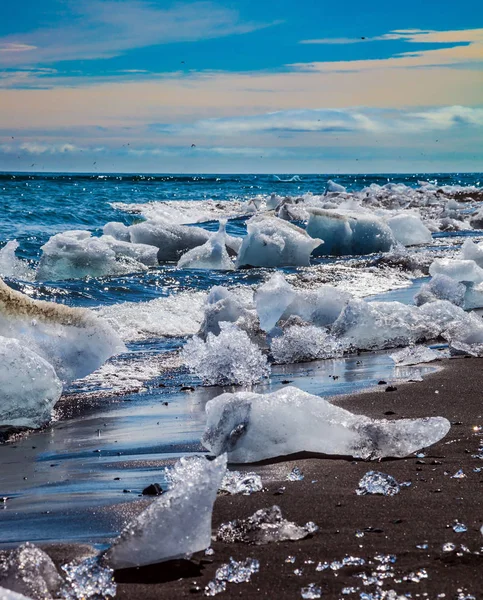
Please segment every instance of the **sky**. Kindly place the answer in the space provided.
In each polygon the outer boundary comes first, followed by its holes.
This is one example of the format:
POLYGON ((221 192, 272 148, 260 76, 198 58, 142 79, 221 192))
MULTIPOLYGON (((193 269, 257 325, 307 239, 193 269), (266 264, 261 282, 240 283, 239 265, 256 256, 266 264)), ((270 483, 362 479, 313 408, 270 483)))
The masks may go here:
POLYGON ((313 173, 482 172, 483 168, 483 5, 482 0, 407 0, 401 2, 346 0, 339 2, 320 0, 231 0, 227 1, 113 0, 19 0, 3 3, 0 24, 0 171, 43 171, 161 173, 313 173))

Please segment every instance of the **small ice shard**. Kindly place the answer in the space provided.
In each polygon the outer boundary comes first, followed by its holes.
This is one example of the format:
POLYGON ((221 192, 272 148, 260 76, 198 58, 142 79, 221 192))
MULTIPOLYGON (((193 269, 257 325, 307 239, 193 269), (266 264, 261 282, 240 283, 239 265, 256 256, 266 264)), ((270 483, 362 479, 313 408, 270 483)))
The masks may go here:
POLYGON ((294 467, 291 472, 287 474, 286 479, 288 481, 300 481, 304 479, 304 475, 303 474, 298 467, 294 467))
POLYGON ((467 526, 464 524, 457 521, 456 521, 452 527, 454 532, 459 533, 463 533, 467 531, 467 526))
POLYGON ((430 230, 424 225, 419 216, 409 213, 401 213, 390 218, 386 221, 392 232, 396 241, 405 246, 411 246, 431 243, 432 239, 430 230))
POLYGON ((390 355, 392 359, 397 366, 408 366, 431 362, 435 360, 439 360, 442 356, 441 353, 425 346, 410 346, 394 353, 390 355))
POLYGON ((51 364, 13 338, 5 338, 0 336, 0 425, 5 425, 38 428, 50 421, 53 407, 60 398, 62 391, 62 385, 51 364))
POLYGON ((374 215, 366 213, 342 212, 311 207, 307 209, 310 214, 306 232, 311 236, 324 241, 313 253, 317 255, 346 255, 359 254, 363 255, 378 252, 386 252, 396 243, 392 232, 388 225, 380 218, 374 215))
POLYGON ((363 476, 359 482, 358 488, 356 491, 357 495, 380 494, 378 495, 392 496, 400 492, 400 487, 397 481, 391 476, 381 472, 369 471, 363 476))
POLYGON ((451 476, 451 478, 460 479, 465 478, 466 476, 466 475, 463 470, 464 469, 459 469, 455 474, 451 476))
POLYGON ((144 222, 130 226, 129 230, 131 242, 145 244, 157 247, 158 249, 157 257, 160 262, 167 261, 177 261, 183 253, 207 242, 211 233, 199 227, 191 227, 170 222, 158 220, 149 220, 144 222))
POLYGON ((439 275, 445 275, 453 279, 458 282, 466 282, 479 283, 483 282, 483 269, 479 267, 474 260, 453 259, 447 258, 440 258, 442 259, 437 259, 430 265, 429 272, 432 276, 439 275))
POLYGON ((114 570, 158 563, 167 560, 186 556, 209 547, 211 543, 211 522, 213 506, 221 481, 226 470, 226 456, 221 456, 213 461, 209 461, 202 457, 182 458, 175 466, 170 474, 172 486, 168 491, 153 501, 151 505, 126 526, 107 551, 104 557, 105 563, 114 570))
POLYGON ((49 600, 56 598, 62 583, 62 580, 53 562, 45 552, 28 541, 20 546, 0 561, 0 586, 36 600, 49 600))
POLYGON ((237 267, 249 266, 256 267, 309 266, 311 252, 322 243, 322 239, 315 239, 308 235, 306 231, 288 222, 274 216, 263 215, 254 217, 247 222, 247 229, 248 233, 243 240, 237 260, 237 267))
POLYGON ((35 272, 26 261, 18 258, 15 253, 20 244, 16 240, 11 240, 6 243, 4 247, 0 251, 0 277, 7 277, 27 281, 33 281, 35 277, 35 272))
POLYGON ((281 510, 277 505, 271 507, 258 510, 251 516, 246 519, 238 519, 225 523, 221 524, 217 532, 216 539, 227 543, 244 542, 259 545, 275 542, 290 540, 295 541, 305 538, 318 530, 317 526, 312 523, 307 523, 305 527, 300 526, 283 518, 281 510))
POLYGON ((179 269, 200 269, 223 270, 234 270, 235 266, 226 249, 226 234, 225 230, 226 224, 226 220, 221 220, 218 232, 210 237, 203 245, 196 247, 183 254, 177 265, 179 269))
POLYGON ((253 472, 227 471, 220 485, 220 491, 226 492, 230 494, 238 494, 249 495, 253 493, 261 491, 263 487, 262 481, 260 476, 253 472))
POLYGON ((451 552, 455 550, 456 549, 456 545, 450 542, 446 542, 448 543, 443 544, 442 548, 443 552, 451 552))
POLYGON ((197 336, 188 341, 182 350, 182 357, 188 368, 203 380, 204 385, 238 385, 251 384, 269 376, 270 368, 266 358, 258 347, 250 339, 247 333, 241 330, 235 325, 227 323, 220 323, 221 331, 218 337, 209 332, 205 342, 197 336))
POLYGON ((225 581, 219 581, 215 580, 209 582, 205 588, 204 595, 211 597, 223 592, 226 591, 227 586, 225 581))
POLYGON ((69 563, 61 567, 65 574, 65 583, 60 593, 60 597, 64 600, 104 600, 116 597, 116 584, 113 577, 114 573, 110 567, 102 567, 97 557, 91 557, 79 563, 69 563))
POLYGON ((414 298, 416 306, 420 306, 426 303, 436 300, 446 300, 457 306, 463 306, 465 302, 466 287, 463 283, 456 281, 452 278, 446 275, 436 275, 427 283, 422 285, 419 291, 414 298))
POLYGON ((375 420, 365 416, 354 414, 327 401, 291 386, 287 386, 273 393, 261 394, 250 392, 224 393, 206 404, 207 423, 202 442, 215 456, 228 452, 229 462, 248 463, 304 451, 319 453, 351 456, 358 458, 404 457, 437 442, 447 434, 450 428, 450 422, 441 416, 419 419, 375 420))
POLYGON ((259 561, 252 558, 248 558, 243 561, 237 561, 230 557, 230 562, 219 567, 216 572, 215 577, 216 581, 225 581, 229 583, 245 583, 250 581, 252 574, 259 572, 259 561))
POLYGON ((98 368, 109 358, 126 350, 125 346, 109 324, 86 309, 74 308, 52 302, 34 300, 25 295, 10 288, 0 278, 0 336, 18 339, 22 345, 27 347, 51 364, 62 381, 69 381, 86 376, 98 368))

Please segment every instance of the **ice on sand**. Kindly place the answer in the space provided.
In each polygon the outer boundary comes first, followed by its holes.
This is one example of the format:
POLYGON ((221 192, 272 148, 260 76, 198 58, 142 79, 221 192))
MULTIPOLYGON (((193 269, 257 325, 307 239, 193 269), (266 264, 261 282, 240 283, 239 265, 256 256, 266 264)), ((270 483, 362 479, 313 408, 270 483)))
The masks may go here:
POLYGON ((221 524, 217 532, 217 540, 227 543, 244 542, 258 545, 289 540, 294 541, 303 539, 317 532, 318 528, 313 522, 309 522, 304 526, 300 526, 283 518, 281 509, 275 505, 274 506, 256 511, 253 515, 245 519, 238 519, 221 524))
POLYGON ((62 392, 62 385, 53 368, 48 362, 15 339, 0 337, 0 425, 6 425, 38 428, 50 421, 52 410, 62 392))
POLYGON ((96 316, 87 309, 73 308, 52 302, 38 301, 10 288, 0 279, 0 336, 18 339, 22 345, 27 347, 51 364, 62 381, 71 381, 85 376, 94 371, 112 356, 125 351, 125 346, 109 324, 96 316))
POLYGON ((416 245, 427 244, 431 242, 432 238, 430 230, 424 225, 419 216, 412 214, 405 214, 401 213, 390 218, 386 221, 391 230, 396 241, 405 246, 412 246, 416 245))
POLYGON ((262 481, 260 476, 253 472, 227 471, 223 479, 220 487, 220 491, 229 493, 230 494, 238 494, 249 495, 253 493, 261 491, 263 487, 262 481))
POLYGON ((321 244, 322 240, 311 237, 302 229, 277 217, 263 215, 254 217, 247 222, 247 234, 244 239, 238 255, 237 266, 270 267, 291 266, 309 266, 311 252, 321 244))
POLYGON ((0 561, 0 586, 24 595, 35 600, 50 600, 58 597, 58 592, 62 584, 62 580, 53 562, 45 552, 31 543, 27 542, 16 549, 0 561))
POLYGON ((178 262, 178 268, 183 269, 201 269, 224 270, 234 270, 235 266, 227 251, 226 246, 227 241, 225 229, 226 225, 226 221, 222 220, 220 223, 218 232, 210 237, 203 245, 193 248, 183 255, 178 262))
POLYGON ((235 463, 248 463, 304 451, 319 453, 350 456, 364 459, 388 457, 403 457, 437 442, 447 434, 450 428, 450 422, 442 417, 435 417, 418 419, 378 420, 355 414, 331 404, 322 398, 308 394, 290 385, 273 393, 259 394, 250 392, 224 393, 206 404, 207 422, 202 441, 203 445, 216 455, 227 453, 229 461, 235 463))
POLYGON ((439 360, 442 356, 441 353, 425 346, 410 346, 392 354, 391 357, 394 362, 397 366, 408 366, 431 362, 435 360, 439 360))
POLYGON ((400 492, 400 486, 396 480, 391 476, 381 472, 373 471, 369 471, 360 479, 356 494, 359 495, 366 495, 373 494, 389 496, 395 495, 400 492))
POLYGON ((173 483, 171 488, 157 499, 125 528, 106 553, 104 559, 111 568, 118 569, 153 564, 171 559, 189 556, 193 553, 209 547, 211 542, 211 522, 213 506, 220 485, 226 470, 226 456, 221 456, 212 462, 201 457, 183 458, 176 464, 171 475, 173 483))
POLYGON ((116 596, 116 584, 113 577, 113 570, 108 567, 102 566, 98 556, 90 557, 79 563, 73 562, 62 566, 66 581, 61 591, 60 596, 63 600, 105 600, 116 596))
POLYGON ((198 337, 193 338, 187 342, 182 352, 182 358, 190 370, 202 379, 206 385, 227 385, 231 384, 240 385, 254 383, 268 376, 270 369, 266 358, 258 347, 250 339, 247 333, 230 323, 221 323, 221 330, 218 336, 208 333, 205 341, 198 337))
POLYGON ((307 208, 310 215, 307 227, 307 232, 310 236, 323 240, 323 245, 319 246, 313 254, 332 255, 368 254, 378 252, 386 252, 394 245, 395 241, 392 231, 382 219, 372 214, 351 212, 345 213, 317 208, 307 208))

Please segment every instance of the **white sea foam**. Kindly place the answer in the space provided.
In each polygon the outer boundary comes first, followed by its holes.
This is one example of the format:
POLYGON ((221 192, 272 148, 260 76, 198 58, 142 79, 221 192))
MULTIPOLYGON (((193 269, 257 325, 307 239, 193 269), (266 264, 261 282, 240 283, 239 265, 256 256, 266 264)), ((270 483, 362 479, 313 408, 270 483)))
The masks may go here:
POLYGON ((18 279, 26 281, 33 281, 35 278, 35 270, 25 261, 16 257, 16 251, 19 246, 18 240, 13 240, 6 243, 4 247, 0 251, 0 276, 18 279))

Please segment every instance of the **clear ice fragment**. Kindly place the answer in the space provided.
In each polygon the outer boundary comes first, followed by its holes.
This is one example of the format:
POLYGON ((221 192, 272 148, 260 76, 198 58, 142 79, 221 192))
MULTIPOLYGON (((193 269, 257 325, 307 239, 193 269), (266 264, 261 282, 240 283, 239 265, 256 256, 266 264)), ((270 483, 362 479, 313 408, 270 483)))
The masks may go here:
POLYGON ((391 476, 380 472, 370 471, 361 478, 358 488, 356 491, 357 495, 378 494, 388 496, 392 496, 400 492, 400 487, 396 480, 391 476))
POLYGON ((232 494, 238 494, 249 495, 253 493, 261 491, 263 487, 262 481, 260 476, 253 472, 227 471, 220 485, 220 490, 232 494))
POLYGON ((111 568, 102 566, 97 557, 90 557, 79 564, 71 563, 62 566, 65 576, 65 583, 60 593, 60 597, 64 600, 104 600, 115 597, 117 587, 113 577, 113 571, 111 568))

